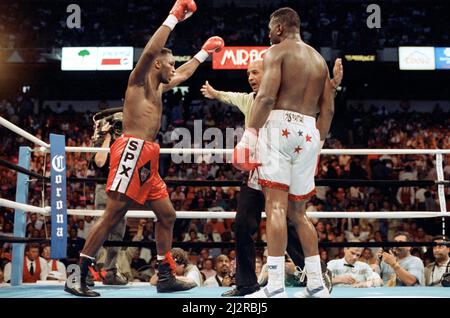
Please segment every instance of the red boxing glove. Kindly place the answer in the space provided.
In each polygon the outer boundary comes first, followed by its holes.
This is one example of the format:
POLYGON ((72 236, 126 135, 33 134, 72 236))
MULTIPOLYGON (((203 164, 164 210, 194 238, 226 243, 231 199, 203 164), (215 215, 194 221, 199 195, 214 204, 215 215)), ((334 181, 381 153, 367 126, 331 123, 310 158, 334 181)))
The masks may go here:
POLYGON ((234 149, 232 162, 233 166, 240 170, 245 171, 252 171, 262 164, 257 162, 256 157, 257 137, 257 133, 255 128, 247 128, 244 133, 241 140, 234 149))
POLYGON ((196 4, 194 0, 177 0, 170 12, 170 14, 174 15, 176 17, 179 22, 184 20, 190 17, 197 9, 197 8, 196 4))
POLYGON ((202 50, 204 50, 210 54, 214 53, 215 52, 220 52, 224 47, 224 41, 221 37, 217 36, 212 36, 214 37, 210 37, 204 44, 202 48, 202 50))
POLYGON ((167 26, 172 30, 174 29, 175 25, 179 22, 183 21, 190 17, 197 9, 197 8, 196 4, 194 0, 177 0, 171 10, 169 15, 166 20, 166 21, 162 24, 167 26))
POLYGON ((205 61, 208 57, 211 54, 215 52, 220 52, 224 47, 224 41, 221 37, 217 36, 213 36, 206 41, 202 47, 202 50, 197 53, 194 57, 195 58, 201 63, 205 61))

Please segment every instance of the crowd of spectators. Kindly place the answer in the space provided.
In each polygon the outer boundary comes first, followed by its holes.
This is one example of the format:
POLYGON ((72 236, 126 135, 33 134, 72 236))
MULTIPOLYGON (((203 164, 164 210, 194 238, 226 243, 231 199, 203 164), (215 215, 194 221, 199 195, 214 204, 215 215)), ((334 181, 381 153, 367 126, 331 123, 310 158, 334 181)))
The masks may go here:
MULTIPOLYGON (((268 45, 268 19, 271 12, 282 6, 291 6, 299 12, 301 19, 302 38, 308 43, 316 47, 327 46, 348 51, 361 52, 363 47, 369 52, 386 47, 396 47, 402 45, 412 45, 443 46, 447 45, 449 38, 448 32, 441 32, 441 26, 446 25, 447 17, 445 13, 450 9, 447 1, 438 1, 431 6, 425 1, 417 1, 400 5, 395 1, 384 1, 380 4, 381 18, 381 29, 368 29, 367 24, 367 3, 359 3, 352 1, 268 1, 251 8, 243 0, 215 6, 209 1, 198 0, 199 9, 194 16, 191 23, 186 23, 176 31, 169 44, 178 53, 189 52, 200 47, 204 39, 212 35, 221 35, 228 45, 268 45)), ((0 5, 0 47, 9 48, 59 48, 65 46, 126 46, 143 47, 150 36, 166 16, 172 5, 171 1, 162 2, 158 0, 140 1, 117 0, 112 3, 105 0, 93 1, 77 1, 81 9, 81 28, 68 29, 65 22, 70 13, 66 13, 67 2, 36 1, 9 1, 0 5)))
MULTIPOLYGON (((334 137, 333 130, 324 147, 331 148, 367 147, 372 148, 450 148, 450 114, 436 106, 428 113, 419 113, 410 109, 406 103, 402 101, 402 111, 391 113, 382 108, 373 106, 366 110, 350 105, 347 120, 354 122, 347 127, 349 137, 342 141, 334 137)), ((439 211, 439 203, 436 187, 349 187, 327 186, 317 188, 317 193, 308 203, 308 211, 439 211)), ((372 156, 322 155, 318 167, 318 179, 406 180, 436 180, 435 156, 429 155, 394 155, 372 156)), ((76 105, 58 112, 26 96, 19 96, 14 100, 4 100, 0 102, 0 115, 48 143, 49 132, 65 134, 67 146, 90 146, 93 133, 92 113, 76 113, 76 105)), ((415 242, 430 242, 433 236, 441 232, 441 219, 338 219, 313 219, 321 242, 378 241, 392 240, 398 230, 409 233, 415 242)), ((243 126, 243 116, 227 105, 194 100, 171 93, 165 98, 168 104, 164 111, 162 128, 157 141, 164 147, 172 147, 175 142, 170 137, 175 129, 181 127, 192 129, 195 119, 201 118, 203 127, 217 127, 221 128, 243 126)), ((211 187, 175 186, 169 188, 170 197, 176 210, 206 211, 235 211, 239 197, 239 187, 211 187)), ((199 162, 176 164, 167 157, 162 157, 160 169, 165 180, 244 180, 245 176, 229 164, 199 162)), ((232 219, 204 219, 179 220, 175 224, 174 241, 197 242, 234 242, 234 223, 232 219)), ((65 265, 75 263, 87 235, 96 219, 88 216, 80 217, 68 216, 68 235, 71 240, 65 265)), ((154 274, 151 269, 154 264, 155 251, 125 247, 122 251, 130 264, 128 279, 146 280, 154 274)), ((232 272, 236 252, 232 249, 194 247, 188 251, 189 261, 205 272, 204 281, 213 273, 214 260, 223 254, 228 258, 232 272)), ((67 208, 84 209, 93 209, 95 191, 93 182, 67 182, 67 208)), ((80 153, 67 153, 67 176, 87 178, 97 175, 91 164, 92 154, 80 153)), ((0 127, 0 158, 18 164, 18 145, 31 145, 28 141, 0 127)), ((154 225, 152 220, 129 219, 124 240, 139 240, 154 241, 154 225)), ((29 213, 25 236, 33 238, 51 238, 50 218, 29 213)), ((29 189, 29 203, 36 206, 49 206, 50 188, 47 182, 31 178, 29 189)), ((14 200, 16 172, 0 166, 0 181, 1 197, 14 200)), ((39 174, 50 176, 49 156, 41 152, 32 152, 30 170, 39 174)), ((12 236, 14 216, 12 209, 0 208, 0 235, 12 236)), ((342 248, 321 249, 321 257, 324 262, 345 256, 342 248)), ((411 253, 421 258, 426 266, 432 259, 432 252, 415 248, 411 253)), ((3 267, 10 254, 11 244, 3 244, 2 251, 3 267)), ((450 158, 444 155, 444 172, 446 180, 450 178, 450 158)), ((258 242, 266 240, 264 220, 255 238, 258 242)), ((366 249, 362 256, 368 259, 375 257, 376 249, 366 249)), ((259 256, 264 265, 264 250, 260 249, 259 256)), ((450 200, 447 188, 447 205, 450 200)))

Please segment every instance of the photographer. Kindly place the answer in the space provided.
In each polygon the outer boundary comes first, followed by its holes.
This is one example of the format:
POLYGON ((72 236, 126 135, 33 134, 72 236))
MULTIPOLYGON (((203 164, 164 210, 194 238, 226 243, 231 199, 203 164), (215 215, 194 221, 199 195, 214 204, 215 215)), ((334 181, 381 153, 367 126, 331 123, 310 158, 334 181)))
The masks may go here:
POLYGON ((450 247, 442 244, 448 242, 447 237, 443 236, 436 236, 432 241, 439 244, 433 247, 433 255, 436 261, 431 263, 425 268, 425 282, 426 286, 442 286, 449 287, 450 283, 450 259, 449 257, 450 247))
MULTIPOLYGON (((180 248, 172 248, 171 251, 172 256, 175 263, 175 274, 178 279, 190 283, 195 283, 198 287, 202 286, 203 280, 201 273, 197 266, 189 263, 189 257, 187 252, 180 248)), ((156 286, 158 281, 158 276, 156 272, 152 277, 150 281, 151 285, 156 286)))
POLYGON ((234 276, 231 275, 231 265, 230 260, 227 255, 222 254, 217 256, 215 260, 215 269, 217 274, 207 279, 204 283, 204 287, 227 287, 235 285, 235 281, 234 276))
MULTIPOLYGON (((397 247, 387 252, 380 249, 378 253, 379 260, 381 258, 380 269, 380 273, 385 286, 405 286, 424 285, 424 266, 422 260, 419 258, 410 254, 411 247, 397 247)), ((406 232, 397 232, 394 237, 394 242, 411 242, 412 240, 410 234, 406 232)))
MULTIPOLYGON (((121 117, 121 112, 117 113, 96 122, 94 141, 94 146, 104 148, 108 148, 112 145, 116 138, 120 136, 122 132, 121 117)), ((110 285, 125 285, 128 283, 126 279, 117 272, 117 257, 120 247, 106 247, 106 258, 104 264, 104 269, 106 270, 106 274, 103 278, 103 284, 110 285)), ((97 152, 92 163, 96 173, 96 177, 107 178, 109 171, 109 152, 97 152)), ((105 189, 107 184, 97 184, 95 191, 95 209, 100 210, 104 210, 106 207, 106 199, 107 197, 105 189)), ((126 220, 124 217, 112 231, 108 238, 108 240, 118 241, 123 239, 126 228, 126 220)))

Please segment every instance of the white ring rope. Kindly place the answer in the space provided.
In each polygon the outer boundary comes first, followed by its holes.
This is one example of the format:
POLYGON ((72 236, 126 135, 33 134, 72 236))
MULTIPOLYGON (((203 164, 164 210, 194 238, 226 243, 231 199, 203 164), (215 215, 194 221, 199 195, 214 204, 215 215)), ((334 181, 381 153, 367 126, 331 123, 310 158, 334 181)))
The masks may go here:
MULTIPOLYGON (((447 213, 446 202, 444 185, 439 183, 438 187, 438 196, 440 205, 440 209, 442 213, 447 213)), ((443 163, 443 159, 442 154, 436 154, 436 164, 437 180, 442 182, 444 180, 443 163)))
MULTIPOLYGON (((322 155, 367 155, 374 154, 385 155, 420 154, 424 155, 437 154, 450 154, 450 149, 322 149, 320 153, 322 155)), ((196 155, 219 154, 232 154, 234 149, 223 149, 201 148, 160 148, 160 154, 192 154, 196 155)), ((91 153, 100 152, 109 152, 109 148, 89 147, 65 147, 66 152, 93 152, 91 153)))
MULTIPOLYGON (((364 155, 375 154, 386 155, 390 154, 394 155, 409 154, 421 154, 425 155, 436 154, 450 154, 450 149, 322 149, 320 154, 327 155, 364 155)), ((159 153, 163 154, 232 154, 233 149, 196 148, 161 148, 159 153)), ((14 124, 0 116, 0 124, 21 136, 41 146, 41 148, 34 151, 48 152, 50 147, 51 146, 14 124)), ((109 152, 109 148, 93 147, 65 147, 66 152, 86 152, 90 153, 101 152, 109 152)))
MULTIPOLYGON (((323 218, 327 217, 336 218, 404 218, 446 216, 446 205, 443 185, 439 185, 438 190, 441 212, 414 211, 376 212, 308 212, 308 217, 323 218)), ((381 154, 423 154, 427 155, 436 154, 436 165, 438 181, 444 181, 442 166, 442 154, 450 154, 450 149, 322 149, 320 154, 327 155, 358 155, 381 154)), ((191 148, 164 148, 160 149, 160 154, 192 154, 196 155, 215 154, 231 154, 233 149, 192 148, 191 148)), ((50 145, 41 140, 0 116, 0 124, 21 136, 41 146, 38 151, 48 152, 50 145)), ((45 214, 49 214, 50 207, 40 208, 3 199, 0 199, 0 204, 7 207, 45 214)), ((93 147, 65 147, 66 152, 109 152, 109 148, 93 147)), ((206 215, 198 215, 190 211, 181 212, 177 217, 182 218, 193 218, 192 215, 196 218, 204 218, 206 215)), ((234 212, 213 212, 215 218, 234 218, 234 212)), ((150 211, 129 211, 131 217, 143 217, 140 215, 145 215, 145 217, 155 217, 149 215, 150 211)), ((68 213, 92 213, 96 215, 101 215, 102 211, 94 210, 68 210, 68 213)), ((204 214, 206 212, 199 212, 204 214)))
MULTIPOLYGON (((380 219, 392 219, 415 218, 422 218, 443 217, 442 213, 438 211, 433 212, 427 211, 398 211, 388 212, 384 211, 364 212, 316 212, 307 212, 308 217, 313 218, 357 218, 380 219)), ((230 219, 235 218, 237 212, 207 211, 176 211, 177 218, 182 219, 207 219, 211 218, 218 219, 230 219)), ((50 215, 51 211, 50 207, 41 208, 4 199, 0 199, 0 205, 8 208, 19 209, 28 212, 39 213, 45 215, 50 215)), ((70 215, 85 216, 101 216, 104 212, 103 210, 75 209, 68 209, 67 212, 70 215)), ((155 214, 151 211, 143 210, 129 210, 126 216, 134 218, 155 218, 155 214)), ((265 217, 265 213, 263 212, 262 216, 265 217)), ((450 214, 444 216, 450 217, 450 214)))
POLYGON ((0 125, 5 126, 3 127, 7 128, 21 136, 38 145, 42 147, 48 148, 51 146, 38 138, 27 132, 21 128, 0 116, 0 125))

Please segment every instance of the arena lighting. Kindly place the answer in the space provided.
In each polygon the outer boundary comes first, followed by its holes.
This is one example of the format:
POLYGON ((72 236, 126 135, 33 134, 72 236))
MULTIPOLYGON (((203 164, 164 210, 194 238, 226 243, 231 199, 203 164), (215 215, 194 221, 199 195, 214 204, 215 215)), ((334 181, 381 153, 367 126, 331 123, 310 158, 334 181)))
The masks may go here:
POLYGON ((192 57, 189 55, 181 55, 183 56, 178 55, 174 55, 174 58, 176 62, 185 62, 189 61, 192 57))
POLYGON ((353 54, 345 55, 344 57, 346 61, 350 61, 365 62, 374 62, 376 58, 376 56, 374 55, 369 55, 353 54))

